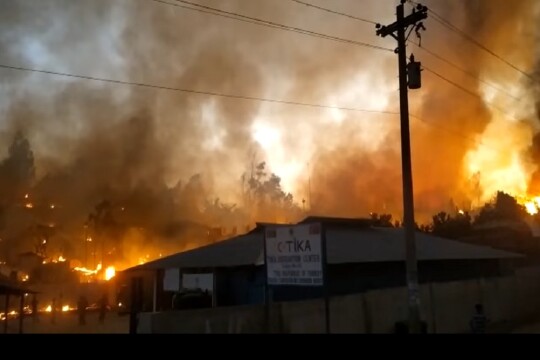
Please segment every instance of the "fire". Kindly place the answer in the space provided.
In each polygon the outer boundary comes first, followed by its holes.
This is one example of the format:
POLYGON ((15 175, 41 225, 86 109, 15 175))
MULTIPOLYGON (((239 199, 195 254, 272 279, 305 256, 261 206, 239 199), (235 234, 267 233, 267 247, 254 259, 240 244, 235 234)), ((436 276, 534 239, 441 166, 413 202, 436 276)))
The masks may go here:
POLYGON ((114 266, 110 266, 106 268, 105 273, 105 280, 109 281, 111 279, 115 276, 116 273, 115 268, 114 266))
POLYGON ((102 268, 102 264, 100 263, 99 263, 96 268, 95 270, 89 269, 85 267, 75 267, 73 270, 83 273, 83 274, 88 276, 97 274, 102 268))
MULTIPOLYGON (((531 178, 537 167, 530 159, 522 155, 528 152, 533 134, 533 129, 525 122, 519 122, 498 111, 492 111, 490 120, 483 132, 476 137, 477 143, 467 151, 464 160, 464 168, 465 174, 470 179, 478 176, 478 187, 472 196, 478 207, 491 200, 498 191, 502 191, 516 198, 524 197, 528 192, 531 178)), ((528 212, 534 212, 534 200, 525 196, 526 200, 519 202, 526 207, 528 212)), ((493 98, 494 94, 489 94, 483 89, 485 93, 481 95, 486 101, 495 102, 502 101, 498 97, 493 98)), ((521 118, 518 109, 512 109, 514 117, 521 118)))
POLYGON ((67 260, 62 256, 60 256, 57 258, 52 259, 52 262, 55 263, 61 262, 65 262, 67 260))
POLYGON ((26 274, 22 277, 22 281, 25 282, 29 280, 29 275, 26 274))
POLYGON ((33 204, 31 203, 26 203, 25 206, 26 208, 31 209, 33 208, 33 204))
POLYGON ((65 305, 63 306, 62 307, 62 312, 66 312, 70 311, 70 309, 69 305, 65 305))
POLYGON ((522 199, 518 199, 518 202, 525 207, 526 211, 531 215, 537 215, 540 211, 540 195, 535 197, 522 199))
POLYGON ((458 213, 461 215, 465 215, 465 212, 463 210, 459 210, 458 213))
POLYGON ((99 274, 99 278, 102 278, 107 281, 111 280, 116 274, 116 270, 114 266, 108 266, 108 267, 104 269, 102 264, 100 262, 95 269, 89 269, 85 267, 75 267, 73 270, 81 273, 86 276, 94 276, 99 274), (103 276, 101 273, 103 270, 103 276))
POLYGON ((48 305, 45 309, 46 312, 52 312, 52 306, 50 305, 48 305))
POLYGON ((140 257, 139 260, 139 265, 143 265, 144 264, 149 260, 150 256, 150 255, 147 254, 145 257, 140 257))

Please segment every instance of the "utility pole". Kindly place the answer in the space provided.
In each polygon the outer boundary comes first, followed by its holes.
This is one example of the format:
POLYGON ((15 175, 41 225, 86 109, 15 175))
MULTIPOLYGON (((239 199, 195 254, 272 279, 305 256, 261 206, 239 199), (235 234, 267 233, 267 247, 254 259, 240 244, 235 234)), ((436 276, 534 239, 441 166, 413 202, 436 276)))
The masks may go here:
POLYGON ((409 318, 409 333, 420 333, 420 304, 415 236, 416 226, 414 216, 414 205, 411 160, 408 93, 408 88, 415 89, 420 88, 420 63, 414 62, 414 56, 411 56, 411 63, 407 65, 406 41, 413 29, 419 36, 419 31, 425 29, 421 21, 427 18, 427 7, 418 4, 410 16, 404 17, 404 5, 407 0, 401 0, 396 9, 397 21, 387 26, 377 25, 376 35, 383 37, 390 35, 399 43, 395 51, 398 55, 399 72, 401 135, 402 169, 403 197, 404 219, 406 250, 406 263, 409 318), (412 26, 409 33, 405 32, 412 26))

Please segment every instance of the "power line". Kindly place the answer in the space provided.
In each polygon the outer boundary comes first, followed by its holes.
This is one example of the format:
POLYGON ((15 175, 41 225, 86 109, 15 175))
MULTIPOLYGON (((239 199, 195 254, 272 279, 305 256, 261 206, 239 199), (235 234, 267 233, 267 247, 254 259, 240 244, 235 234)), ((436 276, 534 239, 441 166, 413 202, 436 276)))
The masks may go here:
MULTIPOLYGON (((532 76, 512 63, 496 53, 462 30, 431 9, 427 10, 433 15, 432 18, 439 23, 445 27, 461 36, 470 42, 491 55, 528 78, 530 80, 534 80, 532 76)), ((409 1, 414 4, 418 4, 419 3, 411 0, 409 1)))
POLYGON ((458 131, 453 130, 428 121, 415 115, 410 114, 411 117, 416 119, 421 122, 431 127, 436 128, 445 132, 464 139, 472 141, 478 145, 489 149, 494 152, 499 152, 501 151, 471 136, 458 131))
POLYGON ((344 13, 338 12, 331 9, 326 8, 318 6, 313 4, 298 0, 291 0, 291 1, 310 7, 334 14, 346 17, 363 22, 375 25, 377 24, 377 22, 362 18, 351 15, 344 13))
POLYGON ((398 115, 398 112, 354 108, 334 106, 310 103, 305 103, 293 101, 238 95, 196 90, 141 83, 96 77, 45 70, 35 69, 23 67, 0 64, 0 68, 21 71, 31 72, 66 77, 116 84, 155 89, 188 93, 218 97, 237 99, 244 100, 282 104, 318 108, 333 109, 347 111, 391 115, 398 115))
MULTIPOLYGON (((123 85, 170 91, 190 93, 194 94, 252 101, 275 103, 288 105, 341 110, 345 111, 369 113, 398 116, 399 112, 373 110, 333 106, 318 104, 297 102, 293 101, 272 99, 219 93, 178 88, 148 84, 109 79, 104 78, 81 75, 53 71, 36 69, 0 64, 0 68, 19 71, 39 73, 72 78, 123 85)), ((459 132, 450 130, 411 114, 412 117, 427 125, 463 138, 474 141, 476 144, 490 148, 493 151, 499 151, 483 143, 476 139, 459 132)))
MULTIPOLYGON (((261 25, 261 23, 259 22, 253 21, 223 14, 221 14, 214 12, 202 9, 200 9, 179 4, 171 3, 167 1, 159 0, 149 0, 155 2, 164 4, 176 7, 185 9, 199 12, 218 16, 248 23, 256 24, 257 25, 261 25)), ((280 29, 279 28, 281 27, 275 26, 268 26, 271 27, 280 29)), ((170 0, 173 1, 175 0, 170 0)))
MULTIPOLYGON (((475 74, 452 62, 446 59, 434 52, 428 49, 423 46, 420 46, 415 43, 411 41, 409 41, 425 52, 439 60, 453 67, 467 75, 472 78, 473 78, 487 86, 488 86, 497 91, 502 93, 515 100, 520 100, 519 98, 511 94, 500 87, 493 84, 481 78, 475 74)), ((291 0, 291 1, 311 7, 324 11, 344 16, 369 23, 373 24, 377 24, 376 22, 360 18, 347 14, 338 12, 299 0, 291 0)), ((430 11, 437 17, 442 18, 438 21, 443 21, 445 20, 434 12, 428 9, 430 11)), ((417 2, 411 1, 411 3, 418 4, 417 2)), ((449 23, 446 24, 449 26, 454 26, 449 23)), ((460 30, 456 28, 456 30, 460 30)))
POLYGON ((519 100, 521 99, 511 94, 507 91, 496 85, 483 79, 477 75, 470 71, 465 69, 462 67, 448 60, 434 52, 428 49, 424 46, 420 46, 412 41, 408 41, 414 44, 417 48, 439 60, 449 65, 462 72, 468 76, 497 91, 502 93, 515 100, 519 100))
POLYGON ((481 96, 470 90, 453 81, 442 75, 424 66, 423 67, 424 69, 442 80, 447 82, 455 87, 472 96, 479 99, 484 103, 489 106, 499 111, 507 116, 511 119, 515 121, 518 121, 514 117, 509 114, 504 110, 490 102, 489 102, 481 97, 481 96))
POLYGON ((182 8, 188 10, 198 11, 208 14, 225 17, 230 19, 242 21, 271 28, 294 32, 309 36, 355 45, 384 51, 393 52, 393 50, 388 48, 363 42, 343 38, 300 28, 282 24, 266 20, 248 16, 211 7, 182 0, 169 0, 189 5, 194 7, 184 6, 166 1, 160 0, 149 0, 159 3, 182 8), (207 10, 203 12, 201 9, 207 10))

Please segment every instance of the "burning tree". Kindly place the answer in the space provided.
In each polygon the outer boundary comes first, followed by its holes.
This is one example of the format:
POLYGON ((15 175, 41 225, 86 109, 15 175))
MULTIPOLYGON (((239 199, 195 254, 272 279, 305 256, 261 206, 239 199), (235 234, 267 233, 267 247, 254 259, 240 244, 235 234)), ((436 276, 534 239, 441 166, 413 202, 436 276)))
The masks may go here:
POLYGON ((116 223, 113 217, 112 209, 112 205, 108 200, 104 200, 97 204, 93 212, 89 214, 87 224, 93 228, 95 240, 94 244, 94 256, 96 251, 97 242, 99 242, 101 247, 100 251, 101 253, 101 261, 102 265, 105 258, 106 248, 105 244, 107 235, 106 231, 114 227, 116 223))
POLYGON ((454 217, 445 212, 441 212, 433 216, 433 220, 431 226, 432 233, 438 236, 453 239, 464 237, 469 235, 472 229, 472 218, 468 212, 458 212, 454 217))
POLYGON ((508 220, 513 221, 522 221, 526 218, 527 214, 525 207, 519 204, 515 198, 503 192, 499 191, 492 202, 484 205, 475 219, 475 225, 477 225, 494 221, 508 220))
POLYGON ((18 200, 25 194, 32 185, 35 175, 34 156, 28 141, 21 132, 17 132, 8 150, 8 157, 0 163, 0 193, 3 199, 18 200))
POLYGON ((242 177, 242 183, 244 200, 249 211, 256 220, 262 220, 267 219, 273 221, 285 220, 292 221, 301 215, 301 209, 294 204, 292 194, 284 192, 281 186, 281 181, 280 177, 273 173, 269 174, 266 170, 266 162, 261 162, 254 168, 252 168, 250 174, 244 174, 242 177))

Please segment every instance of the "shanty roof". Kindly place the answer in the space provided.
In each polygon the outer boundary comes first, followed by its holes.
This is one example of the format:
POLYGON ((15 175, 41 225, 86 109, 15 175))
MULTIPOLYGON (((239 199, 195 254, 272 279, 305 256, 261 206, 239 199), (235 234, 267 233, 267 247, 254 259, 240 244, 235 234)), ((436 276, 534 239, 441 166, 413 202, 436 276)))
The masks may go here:
POLYGON ((4 295, 8 294, 19 295, 25 293, 36 293, 36 292, 23 286, 15 281, 4 275, 0 274, 0 295, 4 295))
MULTIPOLYGON (((308 218, 301 223, 321 222, 325 224, 328 262, 330 264, 388 262, 405 261, 404 228, 377 228, 370 226, 367 220, 356 219, 308 218)), ((203 247, 176 254, 135 267, 127 270, 182 268, 198 268, 231 267, 250 265, 259 265, 263 263, 264 246, 263 233, 264 226, 259 226, 249 233, 203 247)), ((423 233, 417 232, 415 238, 417 253, 418 261, 519 258, 521 255, 487 247, 474 245, 438 237, 423 233)))

